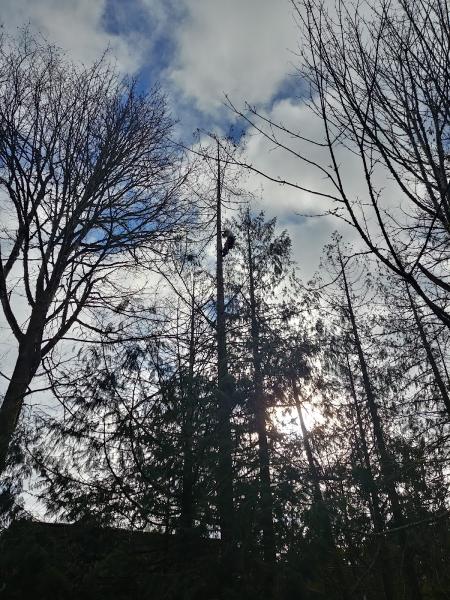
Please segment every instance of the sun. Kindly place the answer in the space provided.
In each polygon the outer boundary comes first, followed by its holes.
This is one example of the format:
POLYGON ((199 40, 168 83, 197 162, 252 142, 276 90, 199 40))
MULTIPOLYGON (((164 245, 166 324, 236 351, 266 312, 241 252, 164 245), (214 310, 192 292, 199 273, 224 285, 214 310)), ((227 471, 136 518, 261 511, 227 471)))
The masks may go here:
POLYGON ((324 423, 325 418, 318 405, 319 403, 308 399, 297 405, 293 403, 289 405, 286 404, 273 406, 271 410, 271 419, 277 429, 283 433, 296 434, 302 437, 302 429, 300 419, 300 412, 305 427, 308 433, 312 431, 315 427, 324 423))

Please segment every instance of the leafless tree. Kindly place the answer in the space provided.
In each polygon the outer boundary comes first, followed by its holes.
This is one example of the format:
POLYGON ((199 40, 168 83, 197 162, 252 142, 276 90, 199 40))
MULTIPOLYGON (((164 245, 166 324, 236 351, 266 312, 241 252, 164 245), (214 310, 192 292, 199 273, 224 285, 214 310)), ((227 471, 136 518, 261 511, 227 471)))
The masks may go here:
POLYGON ((3 224, 0 251, 0 297, 5 319, 17 343, 17 359, 0 410, 0 473, 5 469, 8 448, 29 387, 43 360, 74 327, 95 328, 89 311, 100 306, 112 308, 124 299, 119 285, 118 270, 123 273, 140 259, 163 253, 163 244, 185 221, 181 198, 184 176, 169 138, 172 124, 163 95, 156 89, 147 94, 139 93, 136 81, 123 81, 104 56, 91 67, 73 65, 54 47, 32 38, 26 31, 19 41, 4 39, 0 49, 0 198, 3 224))
MULTIPOLYGON (((450 207, 449 164, 450 19, 448 2, 444 0, 383 0, 374 4, 337 1, 333 4, 319 0, 292 1, 302 35, 302 49, 298 73, 302 82, 309 85, 310 95, 304 99, 323 122, 323 137, 309 140, 303 132, 272 120, 255 108, 238 112, 273 143, 297 158, 308 169, 317 168, 319 177, 330 182, 329 191, 310 189, 301 182, 284 181, 275 174, 263 173, 272 179, 334 202, 329 212, 343 218, 355 228, 366 245, 386 267, 405 280, 427 307, 449 328, 450 318, 447 308, 450 285, 448 270, 450 207), (357 198, 345 169, 345 152, 360 164, 360 176, 366 189, 357 198), (318 147, 328 151, 323 161, 315 161, 318 147)), ((249 165, 256 171, 259 165, 249 165)))

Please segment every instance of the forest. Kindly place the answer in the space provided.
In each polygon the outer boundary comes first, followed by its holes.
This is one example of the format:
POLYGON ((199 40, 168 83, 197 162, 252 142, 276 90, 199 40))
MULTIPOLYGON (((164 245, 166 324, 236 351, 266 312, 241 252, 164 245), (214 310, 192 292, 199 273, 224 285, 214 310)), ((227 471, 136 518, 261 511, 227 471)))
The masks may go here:
POLYGON ((138 78, 120 74, 107 52, 92 64, 81 64, 28 28, 0 33, 0 332, 13 349, 0 366, 0 599, 154 598, 160 600, 442 600, 450 598, 450 274, 450 13, 446 0, 382 0, 371 8, 362 3, 299 0, 291 3, 301 46, 296 58, 297 100, 321 126, 317 139, 270 116, 263 107, 224 99, 232 127, 225 131, 199 129, 189 143, 180 139, 168 96, 160 86, 144 87, 138 78), (334 231, 321 251, 320 265, 303 264, 287 222, 260 200, 267 191, 249 184, 255 177, 311 199, 312 210, 300 219, 332 219, 334 231), (246 148, 255 136, 298 164, 298 174, 288 178, 251 160, 246 148))

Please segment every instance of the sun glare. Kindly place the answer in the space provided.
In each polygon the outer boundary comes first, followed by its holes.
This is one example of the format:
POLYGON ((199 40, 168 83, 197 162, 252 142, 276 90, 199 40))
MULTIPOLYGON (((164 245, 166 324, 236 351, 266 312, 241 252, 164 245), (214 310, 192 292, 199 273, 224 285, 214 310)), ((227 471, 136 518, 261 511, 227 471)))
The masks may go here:
MULTIPOLYGON (((277 428, 284 433, 297 434, 302 438, 302 434, 298 410, 295 405, 289 406, 277 406, 273 407, 272 418, 273 422, 277 428)), ((310 432, 318 425, 324 424, 324 416, 316 404, 310 401, 304 401, 301 406, 302 414, 306 429, 310 432)))

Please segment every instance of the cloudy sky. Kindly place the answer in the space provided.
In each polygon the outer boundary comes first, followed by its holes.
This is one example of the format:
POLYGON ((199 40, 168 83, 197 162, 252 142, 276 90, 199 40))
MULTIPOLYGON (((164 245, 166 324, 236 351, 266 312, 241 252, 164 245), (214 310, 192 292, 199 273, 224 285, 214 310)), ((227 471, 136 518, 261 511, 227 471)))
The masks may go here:
POLYGON ((187 105, 193 119, 201 120, 220 119, 224 91, 239 100, 245 99, 251 103, 266 104, 287 93, 294 51, 297 47, 298 35, 288 0, 161 0, 3 0, 1 19, 8 30, 29 23, 48 39, 67 49, 74 58, 83 61, 94 60, 108 45, 112 50, 123 72, 138 72, 145 81, 159 81, 173 93, 179 106, 187 105))
MULTIPOLYGON (((1 18, 5 30, 11 32, 27 23, 49 40, 64 48, 73 59, 85 62, 94 61, 108 46, 122 72, 137 74, 143 87, 158 82, 168 94, 175 117, 180 120, 181 132, 186 142, 192 141, 192 133, 198 128, 226 132, 232 120, 232 114, 224 106, 224 94, 228 94, 237 106, 242 107, 245 101, 257 106, 269 116, 311 136, 320 135, 320 125, 302 103, 302 82, 295 74, 300 35, 289 0, 144 0, 3 0, 1 18)), ((300 192, 251 176, 248 185, 262 194, 261 206, 270 214, 278 216, 281 225, 288 227, 294 240, 295 253, 305 277, 309 277, 317 267, 321 249, 338 224, 331 219, 305 219, 297 213, 322 212, 323 208, 316 200, 300 192)), ((268 142, 256 136, 249 136, 247 152, 249 162, 274 176, 290 179, 307 187, 316 187, 322 185, 316 173, 302 165, 294 158, 273 150, 268 142)))

